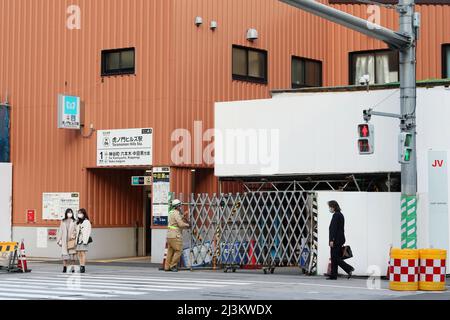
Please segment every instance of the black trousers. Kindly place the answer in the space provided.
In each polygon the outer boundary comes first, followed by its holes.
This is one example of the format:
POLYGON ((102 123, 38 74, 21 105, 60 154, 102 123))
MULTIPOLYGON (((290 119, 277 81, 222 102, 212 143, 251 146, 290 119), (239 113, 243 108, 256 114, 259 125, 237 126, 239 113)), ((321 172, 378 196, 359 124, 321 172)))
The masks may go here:
POLYGON ((334 245, 331 249, 331 273, 330 277, 337 277, 338 275, 338 267, 341 267, 347 274, 353 271, 353 267, 345 262, 342 258, 342 249, 343 245, 334 245))

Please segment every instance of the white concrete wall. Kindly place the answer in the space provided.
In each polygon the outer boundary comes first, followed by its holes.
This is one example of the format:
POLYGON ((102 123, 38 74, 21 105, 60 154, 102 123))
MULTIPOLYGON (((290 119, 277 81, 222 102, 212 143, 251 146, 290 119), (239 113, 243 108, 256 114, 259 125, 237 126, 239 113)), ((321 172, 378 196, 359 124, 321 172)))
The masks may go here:
MULTIPOLYGON (((136 249, 135 228, 94 228, 93 230, 92 237, 94 242, 90 245, 90 249, 88 253, 88 259, 110 259, 136 256, 136 249)), ((57 246, 56 241, 47 241, 47 248, 37 248, 37 227, 13 227, 13 237, 14 241, 25 240, 26 251, 27 257, 52 258, 60 258, 61 256, 60 248, 57 246)), ((144 230, 139 230, 140 234, 144 230)))
MULTIPOLYGON (((215 146, 216 158, 225 161, 215 163, 215 175, 220 176, 241 176, 266 175, 267 164, 226 163, 227 156, 236 152, 240 143, 246 140, 247 129, 277 129, 280 133, 278 159, 273 168, 278 167, 270 174, 277 175, 343 173, 395 172, 399 172, 397 137, 399 130, 399 121, 391 118, 373 117, 371 122, 375 127, 375 154, 368 156, 359 155, 357 149, 357 124, 364 122, 362 116, 362 111, 376 105, 376 111, 400 113, 399 90, 378 90, 373 91, 285 94, 273 99, 227 102, 215 103, 215 127, 218 131, 217 136, 223 135, 223 142, 218 141, 215 146), (227 139, 227 130, 238 130, 242 130, 239 139, 227 139)), ((450 127, 447 122, 450 117, 450 89, 443 87, 418 88, 417 115, 417 128, 418 160, 419 174, 418 178, 419 192, 427 192, 427 157, 429 149, 450 150, 450 127)), ((260 148, 256 152, 266 152, 260 148)))
POLYGON ((386 274, 389 257, 389 249, 391 244, 395 247, 400 247, 400 193, 328 192, 319 192, 318 195, 318 246, 318 273, 323 274, 327 272, 328 263, 330 255, 330 250, 328 242, 329 238, 328 230, 332 215, 329 212, 327 202, 331 200, 336 200, 340 205, 345 218, 345 234, 347 242, 352 248, 354 257, 346 261, 355 267, 355 275, 367 275, 368 267, 374 265, 379 267, 382 275, 386 274))
POLYGON ((11 163, 0 163, 0 241, 12 241, 11 234, 12 231, 11 226, 12 220, 11 216, 12 188, 12 167, 11 163))
MULTIPOLYGON (((216 139, 215 147, 216 157, 215 172, 216 176, 241 176, 266 175, 269 167, 274 168, 269 174, 278 175, 306 174, 349 173, 380 172, 393 172, 400 171, 400 166, 397 160, 397 147, 398 121, 374 116, 372 122, 375 127, 375 155, 360 156, 357 149, 357 125, 364 122, 362 117, 363 111, 392 94, 391 98, 376 110, 399 113, 399 93, 389 90, 365 92, 321 93, 305 94, 273 99, 216 103, 215 108, 215 125, 217 136, 221 135, 224 140, 216 139), (279 130, 277 157, 268 165, 263 161, 253 164, 228 161, 228 157, 239 152, 239 145, 247 140, 245 134, 250 130, 279 130), (239 129, 243 130, 238 139, 233 139, 228 133, 239 129)), ((265 153, 262 146, 255 149, 254 154, 265 153)), ((253 148, 259 143, 252 143, 253 148)), ((246 150, 252 150, 248 146, 246 150)))

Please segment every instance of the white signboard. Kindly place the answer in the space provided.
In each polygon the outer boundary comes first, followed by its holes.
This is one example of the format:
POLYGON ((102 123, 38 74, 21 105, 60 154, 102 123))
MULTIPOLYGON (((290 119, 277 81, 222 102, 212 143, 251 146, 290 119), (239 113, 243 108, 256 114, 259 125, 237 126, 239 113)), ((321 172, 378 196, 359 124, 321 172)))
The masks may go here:
POLYGON ((97 166, 152 166, 152 153, 153 129, 149 128, 141 128, 139 129, 103 130, 98 131, 97 136, 97 166))
POLYGON ((81 129, 81 122, 80 118, 81 110, 81 102, 79 97, 73 96, 58 95, 58 128, 67 129, 81 129))
POLYGON ((36 228, 36 234, 37 232, 36 238, 36 247, 39 248, 46 248, 48 247, 47 240, 47 232, 48 232, 47 228, 36 228))
POLYGON ((170 182, 170 168, 153 168, 153 190, 152 194, 153 198, 152 200, 153 204, 153 225, 166 226, 168 221, 169 204, 170 182))
POLYGON ((64 216, 65 211, 69 208, 72 209, 75 214, 79 209, 80 204, 79 199, 79 193, 43 193, 43 220, 61 220, 64 216))
POLYGON ((0 222, 0 241, 12 241, 12 209, 11 211, 12 206, 11 202, 12 196, 12 167, 11 163, 0 163, 0 222))
POLYGON ((429 192, 428 196, 429 202, 429 237, 430 245, 435 248, 444 249, 448 249, 449 230, 448 207, 449 187, 448 162, 448 156, 447 151, 439 151, 429 150, 428 155, 428 172, 429 192))

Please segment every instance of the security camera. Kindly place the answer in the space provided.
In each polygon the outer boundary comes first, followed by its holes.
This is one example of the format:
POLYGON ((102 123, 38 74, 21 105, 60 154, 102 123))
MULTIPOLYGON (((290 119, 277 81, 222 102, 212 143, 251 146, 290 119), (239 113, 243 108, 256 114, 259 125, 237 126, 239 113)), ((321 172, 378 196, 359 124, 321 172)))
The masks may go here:
POLYGON ((360 85, 368 85, 370 82, 370 75, 366 74, 367 75, 363 75, 359 80, 360 85))
POLYGON ((195 25, 198 27, 202 25, 203 24, 203 20, 202 17, 198 16, 195 18, 195 25))
POLYGON ((252 41, 254 41, 258 39, 259 35, 258 36, 258 31, 255 29, 249 29, 247 32, 247 40, 252 41))

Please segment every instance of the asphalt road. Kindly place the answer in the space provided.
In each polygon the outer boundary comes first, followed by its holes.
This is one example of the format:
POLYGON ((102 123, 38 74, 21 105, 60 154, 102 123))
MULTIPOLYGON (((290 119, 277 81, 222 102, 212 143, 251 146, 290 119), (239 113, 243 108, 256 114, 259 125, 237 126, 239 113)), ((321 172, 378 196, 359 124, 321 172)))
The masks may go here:
POLYGON ((27 274, 12 274, 0 273, 0 300, 48 300, 102 300, 106 299, 121 300, 234 300, 331 300, 395 300, 399 299, 406 300, 450 300, 450 292, 396 292, 388 289, 389 281, 381 280, 378 288, 371 288, 366 278, 351 279, 341 278, 336 281, 328 281, 322 276, 312 277, 301 275, 298 269, 277 269, 274 274, 265 274, 260 270, 239 270, 235 273, 225 273, 221 271, 187 271, 175 273, 163 272, 154 267, 145 267, 130 264, 116 265, 103 264, 87 265, 87 274, 62 274, 60 265, 52 263, 31 263, 32 272, 27 274))

